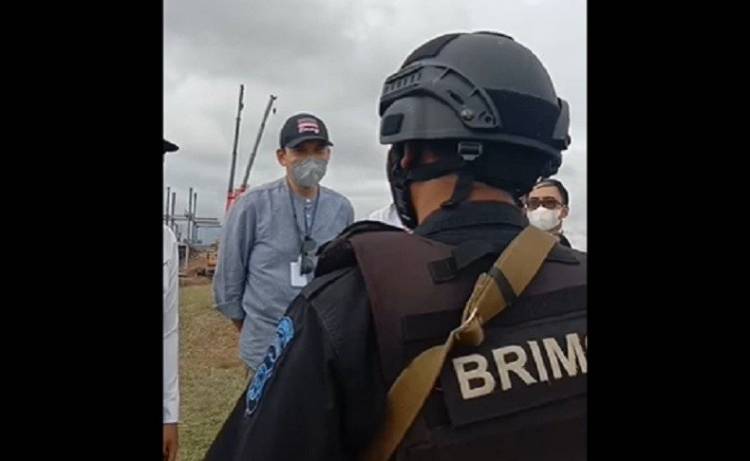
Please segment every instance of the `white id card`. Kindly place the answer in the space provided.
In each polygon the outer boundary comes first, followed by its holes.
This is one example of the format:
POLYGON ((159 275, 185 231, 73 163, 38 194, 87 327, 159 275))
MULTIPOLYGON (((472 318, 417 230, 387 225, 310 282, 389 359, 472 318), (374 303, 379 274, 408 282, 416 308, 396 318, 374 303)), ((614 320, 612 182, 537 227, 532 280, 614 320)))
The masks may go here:
POLYGON ((308 282, 307 276, 302 274, 301 273, 301 257, 296 261, 290 263, 290 270, 291 274, 290 278, 292 287, 304 287, 308 282))

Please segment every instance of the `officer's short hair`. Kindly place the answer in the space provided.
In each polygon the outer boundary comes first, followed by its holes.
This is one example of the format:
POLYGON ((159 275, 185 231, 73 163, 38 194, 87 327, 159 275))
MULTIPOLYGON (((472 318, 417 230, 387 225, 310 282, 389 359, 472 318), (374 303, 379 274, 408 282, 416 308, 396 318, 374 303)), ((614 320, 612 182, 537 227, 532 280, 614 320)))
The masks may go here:
POLYGON ((562 199, 563 205, 568 206, 569 202, 569 195, 567 190, 564 186, 559 180, 547 178, 540 181, 535 185, 533 189, 537 189, 543 187, 549 187, 551 186, 556 188, 560 194, 562 199))

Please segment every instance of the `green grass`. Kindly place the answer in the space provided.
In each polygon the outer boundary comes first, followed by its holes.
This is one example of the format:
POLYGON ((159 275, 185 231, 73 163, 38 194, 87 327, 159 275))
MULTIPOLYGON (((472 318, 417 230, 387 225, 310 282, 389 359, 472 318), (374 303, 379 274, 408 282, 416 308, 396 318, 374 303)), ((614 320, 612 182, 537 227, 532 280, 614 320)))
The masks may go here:
POLYGON ((180 461, 200 461, 246 385, 244 368, 238 356, 238 334, 232 323, 213 308, 211 285, 180 286, 180 384, 181 402, 180 407, 179 446, 180 461))

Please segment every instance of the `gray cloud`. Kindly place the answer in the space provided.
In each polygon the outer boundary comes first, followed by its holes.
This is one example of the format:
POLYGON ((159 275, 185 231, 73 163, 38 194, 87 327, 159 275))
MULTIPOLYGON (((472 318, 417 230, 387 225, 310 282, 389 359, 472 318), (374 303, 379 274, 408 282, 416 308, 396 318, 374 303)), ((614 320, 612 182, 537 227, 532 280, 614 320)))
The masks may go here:
POLYGON ((323 184, 347 195, 354 205, 358 219, 390 201, 384 170, 385 148, 378 143, 377 102, 383 79, 398 68, 407 54, 429 38, 454 31, 495 30, 505 32, 534 51, 546 65, 561 96, 570 102, 573 143, 559 175, 569 188, 572 200, 571 216, 565 226, 575 246, 586 247, 586 5, 584 0, 476 0, 462 4, 454 1, 341 0, 277 1, 241 0, 166 0, 164 26, 164 116, 165 136, 182 147, 177 154, 169 154, 165 167, 165 183, 178 192, 178 209, 187 207, 187 189, 194 186, 199 194, 199 215, 223 218, 223 214, 233 136, 238 86, 245 83, 245 98, 236 182, 241 180, 269 94, 278 95, 276 115, 270 115, 250 178, 251 186, 282 177, 283 171, 274 158, 280 127, 288 116, 301 111, 312 111, 328 124, 335 147, 332 162, 323 184))

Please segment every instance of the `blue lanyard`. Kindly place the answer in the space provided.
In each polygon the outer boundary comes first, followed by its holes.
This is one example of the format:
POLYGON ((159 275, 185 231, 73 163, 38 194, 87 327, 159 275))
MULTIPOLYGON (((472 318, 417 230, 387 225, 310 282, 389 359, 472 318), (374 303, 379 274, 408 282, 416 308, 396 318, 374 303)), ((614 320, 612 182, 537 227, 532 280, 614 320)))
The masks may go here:
POLYGON ((313 209, 313 214, 308 228, 307 218, 304 222, 305 226, 305 236, 302 240, 295 207, 293 198, 291 185, 287 184, 289 194, 290 202, 291 207, 294 219, 294 227, 297 234, 298 239, 300 242, 300 250, 301 250, 305 240, 311 239, 311 234, 314 227, 314 224, 317 213, 319 199, 320 197, 320 188, 318 188, 318 192, 316 196, 315 203, 313 209))

